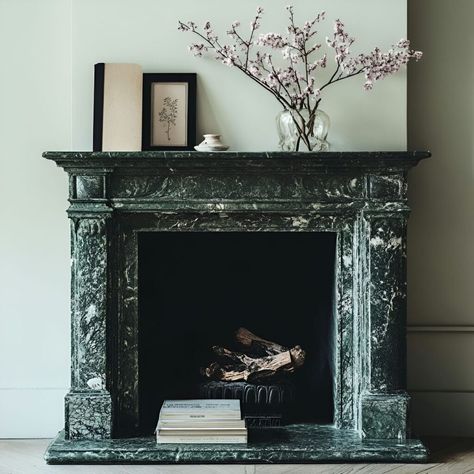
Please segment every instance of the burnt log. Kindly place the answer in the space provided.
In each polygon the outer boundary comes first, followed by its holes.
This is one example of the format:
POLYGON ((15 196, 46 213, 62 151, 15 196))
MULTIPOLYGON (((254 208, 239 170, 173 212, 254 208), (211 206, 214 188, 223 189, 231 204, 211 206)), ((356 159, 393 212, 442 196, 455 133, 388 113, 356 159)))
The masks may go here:
POLYGON ((221 358, 231 360, 234 364, 221 364, 217 362, 211 363, 203 372, 207 377, 218 380, 225 381, 247 381, 258 380, 275 377, 281 374, 287 374, 292 373, 299 367, 303 365, 305 357, 305 353, 299 345, 289 350, 269 356, 254 358, 242 353, 233 351, 219 346, 214 346, 213 351, 221 358))
POLYGON ((243 347, 243 350, 248 353, 253 353, 265 355, 274 355, 288 350, 288 348, 272 341, 267 340, 257 336, 247 329, 240 327, 235 333, 235 339, 238 344, 243 347))

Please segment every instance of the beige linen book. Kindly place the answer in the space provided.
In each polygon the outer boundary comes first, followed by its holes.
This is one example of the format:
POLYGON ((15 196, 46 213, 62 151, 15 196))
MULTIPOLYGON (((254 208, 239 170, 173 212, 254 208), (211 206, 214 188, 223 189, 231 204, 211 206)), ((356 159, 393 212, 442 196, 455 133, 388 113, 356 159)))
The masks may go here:
POLYGON ((240 401, 231 399, 200 399, 196 400, 165 400, 160 411, 159 420, 170 420, 189 419, 198 421, 204 419, 211 419, 224 421, 241 419, 240 401))
POLYGON ((93 151, 141 151, 142 121, 142 99, 143 77, 141 66, 136 64, 114 63, 100 63, 95 65, 94 96, 94 130, 93 151))
POLYGON ((158 443, 215 443, 238 444, 247 442, 247 429, 245 425, 245 421, 241 419, 240 401, 224 399, 204 399, 202 400, 166 400, 162 405, 156 430, 156 439, 158 443))
POLYGON ((157 436, 157 443, 162 444, 228 444, 247 444, 247 436, 209 436, 205 437, 189 436, 171 436, 165 437, 161 436, 157 436))

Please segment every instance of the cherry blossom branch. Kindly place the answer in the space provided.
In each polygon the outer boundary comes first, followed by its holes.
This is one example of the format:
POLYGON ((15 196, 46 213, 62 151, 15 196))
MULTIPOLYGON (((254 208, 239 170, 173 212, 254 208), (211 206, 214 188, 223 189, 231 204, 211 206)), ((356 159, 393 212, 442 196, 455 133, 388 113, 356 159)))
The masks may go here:
POLYGON ((259 6, 250 25, 248 39, 239 32, 240 22, 234 21, 226 34, 234 40, 234 44, 222 44, 208 21, 200 31, 194 22, 178 22, 178 30, 194 33, 203 42, 190 44, 189 49, 196 56, 201 56, 211 50, 215 52, 215 59, 231 67, 235 67, 274 96, 283 108, 294 114, 294 123, 299 133, 298 144, 301 140, 309 147, 318 108, 322 98, 321 93, 329 86, 346 79, 363 74, 365 75, 364 89, 371 90, 375 82, 395 73, 412 59, 418 61, 423 56, 420 51, 410 50, 410 41, 403 39, 387 51, 383 52, 378 48, 368 53, 353 56, 351 48, 355 41, 345 30, 344 24, 339 20, 335 21, 331 38, 326 37, 326 47, 334 53, 336 67, 330 78, 318 88, 315 87, 318 70, 327 68, 327 54, 317 55, 322 45, 314 39, 318 33, 313 27, 326 18, 323 11, 301 27, 296 24, 293 6, 287 6, 289 24, 286 35, 269 32, 256 37, 263 14, 263 9, 259 6), (282 62, 287 63, 286 67, 281 67, 275 63, 268 49, 280 51, 282 62))
POLYGON ((250 50, 255 32, 259 27, 260 26, 259 21, 260 20, 263 13, 263 9, 262 7, 258 7, 257 9, 257 13, 255 18, 251 24, 251 31, 248 43, 248 47, 246 52, 246 56, 245 67, 247 68, 248 66, 250 50))

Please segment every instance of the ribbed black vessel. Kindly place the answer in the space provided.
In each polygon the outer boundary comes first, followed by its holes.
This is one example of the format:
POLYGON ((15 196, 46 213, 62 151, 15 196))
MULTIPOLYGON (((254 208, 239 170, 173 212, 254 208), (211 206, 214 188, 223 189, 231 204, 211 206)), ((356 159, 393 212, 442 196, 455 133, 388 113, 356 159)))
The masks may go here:
POLYGON ((251 428, 262 428, 275 427, 279 426, 287 421, 291 413, 291 409, 294 399, 294 386, 288 382, 284 383, 275 383, 271 384, 257 383, 253 384, 245 382, 230 382, 213 381, 200 384, 199 389, 199 397, 206 399, 239 399, 241 403, 242 414, 247 422, 247 426, 251 428))

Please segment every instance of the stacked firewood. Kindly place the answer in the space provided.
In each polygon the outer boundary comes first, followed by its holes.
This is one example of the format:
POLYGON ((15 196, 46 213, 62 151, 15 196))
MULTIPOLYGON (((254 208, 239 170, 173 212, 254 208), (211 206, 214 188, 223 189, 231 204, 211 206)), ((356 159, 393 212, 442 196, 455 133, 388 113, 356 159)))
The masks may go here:
POLYGON ((218 361, 212 362, 208 367, 201 369, 202 374, 211 379, 223 381, 245 381, 249 382, 278 377, 286 374, 290 374, 303 365, 305 358, 305 351, 298 345, 292 348, 288 348, 274 342, 261 338, 244 328, 239 328, 235 333, 235 341, 242 351, 235 351, 219 346, 212 346, 213 353, 218 357, 218 361))

